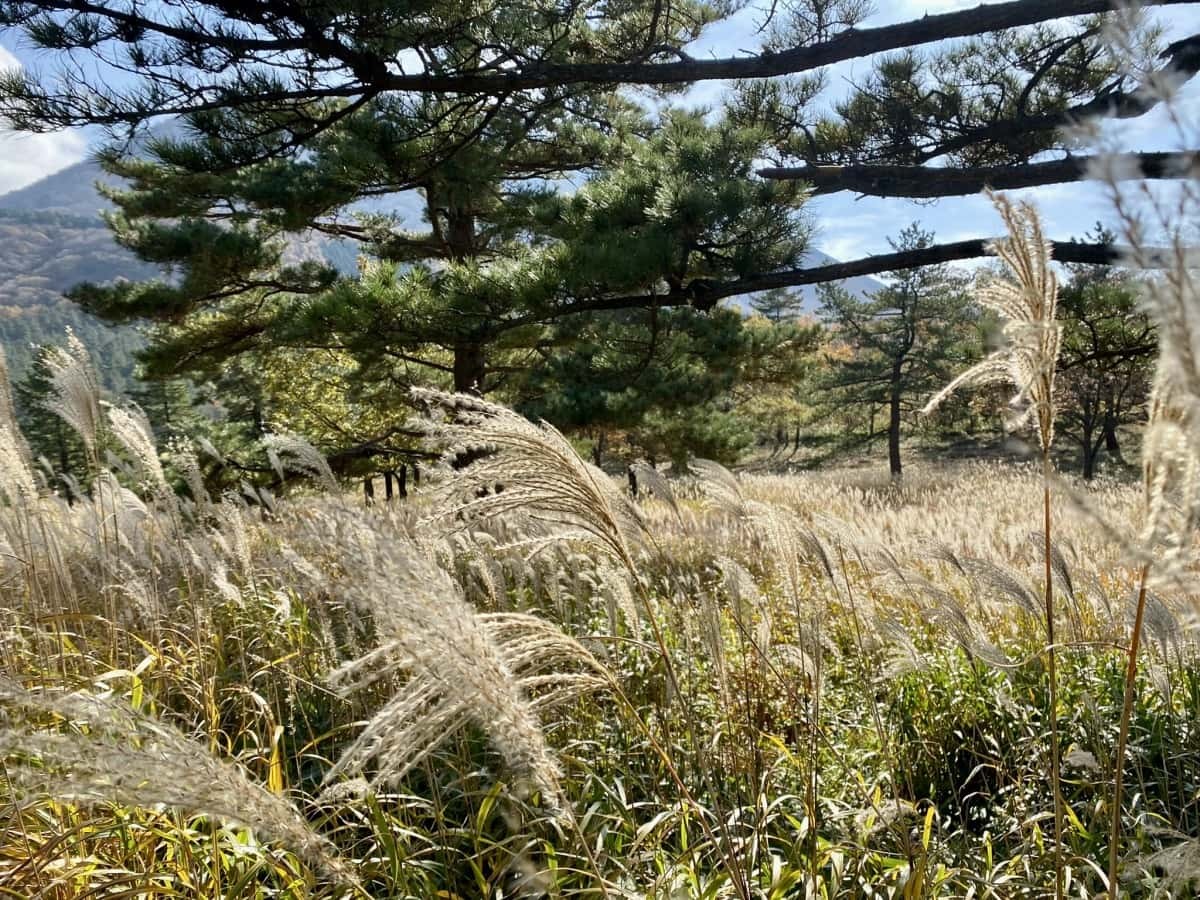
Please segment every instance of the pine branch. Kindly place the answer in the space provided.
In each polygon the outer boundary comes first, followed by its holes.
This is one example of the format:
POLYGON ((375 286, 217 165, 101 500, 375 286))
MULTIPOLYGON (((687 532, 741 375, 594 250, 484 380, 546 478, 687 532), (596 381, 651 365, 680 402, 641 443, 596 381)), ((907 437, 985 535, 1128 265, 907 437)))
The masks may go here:
POLYGON ((1152 86, 1165 81, 1187 82, 1200 71, 1200 35, 1192 35, 1170 44, 1160 55, 1163 64, 1144 78, 1141 83, 1128 90, 1103 90, 1090 100, 1061 110, 1030 116, 1001 119, 973 129, 926 150, 919 157, 921 162, 965 150, 985 141, 1005 141, 1030 133, 1069 128, 1092 118, 1109 118, 1124 119, 1141 117, 1162 102, 1162 92, 1152 86))
POLYGON ((1102 166, 1105 173, 1124 180, 1149 179, 1188 179, 1200 177, 1200 162, 1195 152, 1147 152, 1115 155, 1109 157, 1073 156, 1053 161, 1004 166, 940 167, 894 165, 871 165, 772 167, 757 170, 760 177, 776 180, 802 180, 813 186, 815 196, 851 190, 864 196, 930 198, 975 194, 985 189, 1004 190, 1084 180, 1102 166))
MULTIPOLYGON (((0 98, 0 113, 29 128, 58 128, 88 124, 136 124, 157 117, 205 110, 262 107, 274 104, 306 104, 316 99, 355 98, 387 92, 414 92, 443 95, 497 95, 571 85, 682 84, 705 80, 770 78, 815 70, 835 63, 922 44, 1109 11, 1117 5, 1113 0, 1010 0, 873 28, 849 28, 829 39, 775 53, 701 60, 684 57, 670 62, 530 62, 505 69, 489 66, 404 73, 397 70, 396 52, 371 54, 354 33, 336 37, 308 20, 303 3, 277 2, 271 38, 256 37, 253 27, 241 34, 228 25, 226 14, 217 8, 219 28, 197 16, 174 22, 97 3, 61 0, 36 4, 38 15, 85 13, 107 26, 108 33, 85 44, 68 40, 52 49, 83 49, 100 55, 102 45, 133 31, 198 49, 195 77, 184 78, 171 53, 164 52, 137 67, 135 74, 168 90, 131 96, 68 81, 61 92, 21 91, 0 98), (255 85, 248 73, 266 63, 298 74, 294 80, 255 85), (303 74, 319 63, 327 77, 306 84, 303 74)), ((1145 111, 1154 101, 1137 94, 1104 94, 1072 112, 1102 113, 1117 103, 1117 116, 1129 104, 1145 111)), ((1180 42, 1170 64, 1189 77, 1200 67, 1200 46, 1190 40, 1180 42)), ((0 4, 0 28, 31 25, 34 17, 26 3, 0 4)), ((1193 0, 1146 0, 1146 6, 1179 5, 1193 0)))
MULTIPOLYGON (((695 280, 677 290, 662 294, 621 295, 584 299, 558 306, 549 311, 507 321, 506 327, 517 327, 585 312, 655 307, 675 307, 690 306, 706 311, 712 309, 722 299, 778 288, 827 283, 852 278, 989 256, 988 248, 998 238, 979 238, 877 255, 820 266, 788 270, 724 282, 695 280)), ((1132 251, 1119 245, 1099 242, 1050 241, 1056 262, 1097 265, 1131 265, 1132 251)), ((1137 255, 1136 266, 1143 268, 1164 268, 1176 264, 1174 252, 1165 248, 1142 248, 1137 255)))

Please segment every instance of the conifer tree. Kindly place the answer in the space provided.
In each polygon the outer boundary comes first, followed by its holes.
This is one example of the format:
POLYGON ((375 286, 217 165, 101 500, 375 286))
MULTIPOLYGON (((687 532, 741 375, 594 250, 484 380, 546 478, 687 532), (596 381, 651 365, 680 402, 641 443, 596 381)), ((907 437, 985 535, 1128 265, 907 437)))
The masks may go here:
MULTIPOLYGON (((1074 441, 1080 452, 1081 474, 1087 480, 1093 479, 1102 452, 1115 462, 1123 462, 1119 433, 1122 427, 1143 419, 1150 392, 1157 335, 1152 319, 1142 306, 1142 285, 1130 271, 1113 267, 1073 266, 1070 280, 1060 289, 1058 307, 1063 326, 1062 349, 1059 364, 1061 391, 1065 398, 1059 413, 1060 429, 1074 441)), ((1107 238, 1098 227, 1100 239, 1107 238)))
MULTIPOLYGON (((731 109, 738 121, 772 132, 776 164, 761 173, 769 178, 801 179, 819 193, 842 191, 923 198, 1079 180, 1093 162, 1086 154, 1066 153, 1060 130, 1099 117, 1138 117, 1161 102, 1164 87, 1176 87, 1200 72, 1200 34, 1187 34, 1167 46, 1153 27, 1133 27, 1124 43, 1138 59, 1117 59, 1108 52, 1106 31, 1119 4, 1109 0, 1010 0, 878 26, 868 23, 871 6, 862 0, 802 0, 784 5, 763 3, 762 47, 730 58, 693 59, 685 49, 707 24, 741 7, 741 3, 650 0, 466 4, 435 0, 416 9, 381 0, 357 0, 334 4, 309 0, 272 0, 267 4, 110 2, 1 0, 0 27, 55 55, 40 72, 9 72, 0 82, 0 116, 18 128, 38 131, 97 124, 129 134, 167 116, 184 115, 219 152, 211 151, 206 175, 308 152, 315 140, 366 110, 386 107, 392 152, 423 159, 431 169, 453 161, 492 119, 521 119, 567 90, 610 94, 620 85, 671 89, 701 80, 741 80, 744 87, 731 109), (832 63, 870 57, 872 70, 831 113, 818 98, 832 63)), ((710 289, 715 298, 983 255, 990 234, 888 258, 871 258, 734 280, 710 289)), ((1132 152, 1109 170, 1123 178, 1193 178, 1195 160, 1186 147, 1176 152, 1132 152)), ((1113 246, 1059 241, 1053 247, 1059 262, 1106 263, 1120 257, 1113 246)), ((1142 6, 1171 5, 1186 0, 1151 0, 1142 6)))
POLYGON ((804 302, 803 296, 796 292, 785 288, 775 288, 765 292, 751 300, 751 306, 755 311, 776 323, 793 320, 799 316, 803 310, 804 302))
MULTIPOLYGON (((846 346, 848 353, 834 362, 825 388, 834 403, 856 402, 881 407, 886 411, 889 466, 893 479, 901 476, 903 467, 901 453, 905 414, 921 407, 923 397, 947 379, 947 373, 961 366, 972 347, 973 320, 964 280, 944 265, 897 271, 892 282, 867 298, 858 298, 835 285, 822 289, 822 314, 833 330, 834 340, 846 346)), ((933 245, 933 235, 913 223, 890 242, 899 253, 933 245)))
MULTIPOLYGON (((563 354, 584 356, 619 380, 644 363, 635 353, 587 354, 588 333, 632 347, 649 342, 652 356, 664 359, 658 325, 687 343, 696 362, 727 372, 741 318, 731 315, 709 319, 706 284, 796 264, 808 238, 800 187, 752 180, 751 164, 762 145, 761 132, 708 121, 701 113, 671 113, 650 130, 635 109, 608 99, 610 128, 584 126, 579 105, 593 98, 571 98, 577 119, 553 122, 536 142, 528 122, 512 124, 499 115, 454 163, 420 174, 428 229, 415 233, 385 213, 355 214, 354 204, 408 185, 415 159, 389 160, 388 122, 365 112, 323 134, 301 159, 268 161, 221 177, 205 175, 207 144, 167 137, 151 141, 152 161, 109 155, 107 167, 131 181, 129 190, 111 192, 120 210, 110 218, 119 240, 144 258, 172 266, 174 280, 85 286, 73 294, 91 311, 109 319, 148 318, 161 323, 146 357, 154 374, 215 371, 231 356, 277 348, 336 351, 355 362, 361 385, 399 387, 430 378, 462 391, 501 392, 512 402, 546 394, 548 379, 572 371, 563 354), (318 260, 290 260, 284 238, 304 228, 361 246, 360 272, 346 277, 318 260), (607 165, 574 191, 546 179, 602 164, 607 165), (661 298, 695 291, 692 307, 666 306, 661 298)), ((660 400, 673 402, 681 394, 657 389, 614 416, 629 424, 660 400)), ((714 396, 722 379, 698 378, 687 395, 714 396)))

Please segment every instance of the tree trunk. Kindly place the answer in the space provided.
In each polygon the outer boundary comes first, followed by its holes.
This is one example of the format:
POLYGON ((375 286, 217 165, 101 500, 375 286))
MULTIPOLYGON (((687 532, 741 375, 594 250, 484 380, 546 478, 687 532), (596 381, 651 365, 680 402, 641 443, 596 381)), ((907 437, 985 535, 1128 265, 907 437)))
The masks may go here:
POLYGON ((375 494, 373 477, 368 475, 364 477, 363 483, 364 485, 364 499, 367 506, 373 505, 375 494))
POLYGON ((1116 412, 1116 401, 1112 387, 1110 386, 1105 401, 1103 419, 1103 440, 1104 448, 1108 455, 1119 462, 1124 462, 1117 432, 1118 418, 1116 412))
POLYGON ((890 474, 893 480, 899 480, 902 473, 902 463, 900 453, 901 429, 901 373, 899 363, 893 367, 889 401, 888 448, 890 474))
POLYGON ((1104 446, 1106 451, 1116 459, 1122 459, 1122 453, 1116 429, 1115 422, 1110 418, 1106 418, 1104 425, 1104 446))
POLYGON ((393 498, 394 493, 393 486, 393 476, 391 471, 385 471, 383 474, 385 489, 385 500, 389 503, 393 498))
POLYGON ((1101 441, 1093 440, 1093 430, 1089 428, 1084 430, 1082 444, 1083 467, 1082 472, 1083 478, 1088 481, 1094 479, 1096 462, 1101 441))
POLYGON ((402 499, 406 499, 408 495, 407 486, 407 466, 402 463, 397 473, 397 482, 398 494, 402 499))
POLYGON ((486 366, 483 344, 472 342, 462 342, 455 345, 453 365, 454 390, 459 393, 466 393, 481 396, 483 392, 483 384, 486 366))
POLYGON ((606 449, 607 440, 606 442, 607 433, 602 429, 598 431, 597 436, 592 448, 593 464, 598 467, 602 467, 603 455, 606 449))

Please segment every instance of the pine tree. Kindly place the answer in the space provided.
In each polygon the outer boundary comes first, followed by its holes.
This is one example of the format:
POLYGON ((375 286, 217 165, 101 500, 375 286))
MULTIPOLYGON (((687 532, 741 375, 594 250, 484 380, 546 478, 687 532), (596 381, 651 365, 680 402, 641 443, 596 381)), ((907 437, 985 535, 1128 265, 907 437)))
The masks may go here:
MULTIPOLYGON (((902 476, 901 448, 905 415, 921 407, 927 395, 947 380, 947 374, 961 366, 972 347, 973 317, 963 280, 944 265, 896 271, 888 286, 862 299, 837 286, 823 287, 821 314, 829 324, 835 341, 845 346, 847 354, 835 360, 824 388, 834 404, 861 403, 883 408, 886 412, 889 466, 893 479, 902 476)), ((917 250, 933 245, 933 235, 913 223, 890 242, 898 252, 917 250)))
MULTIPOLYGON (((735 121, 771 132, 774 164, 765 177, 806 181, 817 194, 838 191, 925 198, 1081 180, 1092 162, 1086 154, 1067 153, 1061 130, 1096 117, 1138 117, 1160 103, 1165 93, 1200 72, 1200 34, 1164 46, 1153 26, 1133 27, 1125 43, 1138 58, 1122 60, 1105 51, 1114 16, 1112 0, 1011 0, 874 27, 867 20, 872 8, 862 0, 806 0, 767 8, 760 50, 724 59, 693 59, 685 48, 708 24, 742 7, 740 3, 643 1, 472 5, 434 0, 419 9, 373 0, 332 4, 307 0, 274 0, 266 7, 210 2, 166 4, 1 0, 0 28, 49 53, 41 73, 11 72, 0 80, 0 115, 17 128, 39 131, 98 124, 130 135, 165 117, 186 116, 208 147, 183 174, 200 179, 257 163, 303 157, 320 141, 370 110, 387 110, 388 156, 422 160, 429 171, 451 164, 496 121, 524 122, 575 90, 606 96, 619 86, 652 86, 665 91, 702 80, 740 80, 742 89, 730 108, 735 121), (870 74, 830 111, 820 97, 829 65, 870 57, 870 74)), ((988 235, 887 257, 745 277, 712 289, 726 296, 985 255, 988 235)), ((1132 152, 1109 170, 1123 178, 1188 178, 1195 170, 1190 151, 1132 152)), ((1120 257, 1110 245, 1054 242, 1058 261, 1104 263, 1120 257)), ((1180 0, 1150 0, 1149 7, 1180 0)))
MULTIPOLYGON (((302 160, 264 163, 223 177, 182 177, 180 169, 199 145, 166 138, 152 142, 153 162, 110 156, 109 169, 131 180, 131 189, 112 193, 121 210, 111 220, 119 240, 144 258, 170 264, 181 276, 171 281, 86 286, 73 294, 91 311, 112 319, 150 317, 161 322, 146 357, 153 373, 213 372, 232 356, 290 349, 340 352, 357 367, 345 375, 365 389, 433 380, 458 390, 501 393, 513 403, 544 392, 552 372, 566 373, 562 353, 585 354, 588 331, 634 347, 657 321, 696 335, 738 331, 740 318, 700 316, 715 304, 705 293, 707 283, 795 264, 807 238, 799 187, 766 184, 748 177, 763 136, 754 130, 707 123, 703 114, 669 114, 649 137, 639 135, 640 117, 621 106, 628 129, 600 132, 558 123, 549 151, 530 141, 528 127, 511 141, 486 133, 454 164, 423 176, 428 231, 412 233, 381 213, 342 221, 352 203, 401 185, 401 177, 379 160, 389 146, 385 122, 353 119, 326 134, 302 160), (303 226, 362 244, 359 277, 344 276, 314 260, 290 262, 278 239, 303 226), (608 166, 573 192, 544 180, 550 174, 604 158, 608 166), (660 296, 694 292, 690 308, 660 309, 660 296), (516 172, 529 172, 538 184, 512 183, 516 172)), ((690 341, 699 358, 725 368, 730 339, 709 343, 690 341)), ((634 353, 607 356, 603 366, 643 365, 634 353)))
MULTIPOLYGON (((1060 391, 1067 400, 1061 406, 1058 420, 1061 431, 1074 439, 1080 453, 1081 473, 1086 480, 1093 478, 1102 451, 1116 462, 1123 462, 1119 434, 1121 427, 1142 419, 1150 391, 1157 338, 1154 324, 1141 305, 1139 281, 1127 270, 1112 267, 1072 266, 1070 281, 1059 290, 1058 311, 1063 324, 1062 348, 1059 363, 1060 391)), ((1110 237, 1097 227, 1097 235, 1102 241, 1110 237)))
POLYGON ((767 291, 751 300, 751 307, 757 312, 773 322, 777 323, 794 320, 803 312, 804 300, 803 296, 786 288, 776 288, 767 291))

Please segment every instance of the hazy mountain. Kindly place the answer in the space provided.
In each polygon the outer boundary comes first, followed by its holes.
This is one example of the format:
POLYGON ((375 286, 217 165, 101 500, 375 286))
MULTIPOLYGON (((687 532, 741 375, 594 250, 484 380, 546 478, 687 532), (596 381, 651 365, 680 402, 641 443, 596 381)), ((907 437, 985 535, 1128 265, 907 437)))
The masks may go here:
MULTIPOLYGON (((15 377, 19 378, 32 356, 33 346, 62 340, 65 329, 70 326, 105 362, 101 367, 113 387, 130 377, 140 337, 132 326, 113 327, 86 314, 63 296, 65 291, 84 281, 106 282, 118 279, 142 280, 157 276, 160 270, 138 260, 133 254, 116 244, 99 214, 112 205, 96 191, 97 182, 114 183, 94 161, 85 160, 19 189, 0 195, 0 345, 4 348, 15 377)), ((358 250, 351 245, 322 238, 298 238, 288 252, 289 259, 324 258, 341 271, 356 272, 358 250)))
POLYGON ((154 275, 154 268, 140 262, 113 241, 112 236, 94 212, 85 216, 66 212, 0 207, 0 339, 16 379, 25 369, 36 345, 60 342, 68 326, 96 353, 111 387, 116 387, 132 373, 133 353, 140 344, 140 337, 131 326, 114 328, 86 314, 62 295, 65 290, 83 281, 107 282, 118 278, 146 278, 154 275))
POLYGON ((110 184, 114 181, 103 172, 99 165, 89 160, 84 160, 59 171, 22 188, 0 195, 0 209, 65 213, 81 216, 97 217, 100 211, 112 205, 95 190, 97 182, 110 184))

